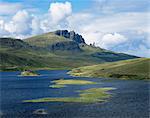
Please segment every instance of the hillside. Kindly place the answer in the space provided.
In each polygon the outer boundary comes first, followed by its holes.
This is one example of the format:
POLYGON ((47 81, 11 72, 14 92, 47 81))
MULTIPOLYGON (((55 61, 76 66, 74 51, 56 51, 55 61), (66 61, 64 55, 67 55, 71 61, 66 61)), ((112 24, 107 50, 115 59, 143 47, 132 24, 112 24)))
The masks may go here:
POLYGON ((121 61, 109 63, 100 64, 91 66, 87 66, 74 69, 71 71, 69 73, 74 76, 78 76, 93 77, 110 77, 114 78, 129 79, 150 79, 149 70, 150 63, 150 59, 146 58, 138 58, 140 59, 136 59, 121 61))
POLYGON ((51 32, 49 33, 47 33, 43 35, 44 34, 35 36, 25 39, 24 41, 30 44, 31 45, 41 47, 45 47, 49 45, 49 44, 53 44, 59 42, 67 41, 67 39, 61 36, 58 36, 51 32))
POLYGON ((58 31, 46 33, 41 35, 34 36, 26 39, 24 41, 30 44, 31 45, 41 47, 46 47, 44 48, 48 47, 47 48, 53 45, 54 44, 60 43, 63 42, 74 42, 79 44, 80 43, 85 43, 85 42, 81 35, 77 34, 73 31, 69 32, 66 30, 56 30, 58 31))
POLYGON ((24 40, 26 42, 33 46, 36 46, 45 48, 49 50, 50 52, 55 53, 59 55, 65 55, 71 57, 70 52, 76 54, 74 55, 83 56, 81 57, 85 56, 87 58, 92 57, 90 58, 98 59, 98 61, 101 60, 101 62, 108 62, 122 60, 128 59, 137 58, 136 56, 124 54, 122 53, 118 53, 107 50, 97 47, 91 45, 87 45, 85 42, 85 41, 81 35, 77 34, 73 31, 61 30, 57 30, 57 31, 44 34, 36 36, 31 37, 24 40), (76 52, 78 53, 75 53, 76 52))
POLYGON ((26 68, 39 69, 47 68, 50 69, 70 69, 81 66, 84 66, 96 64, 107 62, 111 62, 115 61, 122 60, 137 58, 138 57, 130 55, 119 53, 117 53, 86 44, 84 40, 81 35, 75 33, 69 32, 66 30, 59 30, 57 31, 35 36, 22 40, 18 39, 6 38, 0 38, 0 43, 1 47, 0 48, 1 70, 18 70, 26 68))

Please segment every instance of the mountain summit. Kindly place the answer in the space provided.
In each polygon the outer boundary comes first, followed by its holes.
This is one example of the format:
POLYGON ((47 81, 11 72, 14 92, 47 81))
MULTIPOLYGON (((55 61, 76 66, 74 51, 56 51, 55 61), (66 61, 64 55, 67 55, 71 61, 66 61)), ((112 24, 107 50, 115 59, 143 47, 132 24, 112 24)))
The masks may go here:
POLYGON ((54 32, 56 35, 66 37, 64 38, 69 38, 69 39, 74 41, 78 43, 85 43, 85 42, 84 38, 80 35, 75 33, 74 31, 70 31, 70 32, 67 30, 58 30, 54 32))

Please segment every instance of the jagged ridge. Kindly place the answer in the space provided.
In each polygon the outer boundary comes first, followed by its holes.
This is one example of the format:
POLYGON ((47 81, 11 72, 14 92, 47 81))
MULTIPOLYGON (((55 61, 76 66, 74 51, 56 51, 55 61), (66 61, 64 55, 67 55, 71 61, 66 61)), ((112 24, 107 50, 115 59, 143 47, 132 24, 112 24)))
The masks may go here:
POLYGON ((84 38, 80 35, 75 33, 74 31, 70 31, 70 32, 67 30, 58 30, 54 32, 56 35, 66 37, 64 38, 69 38, 69 39, 74 41, 78 43, 85 43, 85 42, 84 38))

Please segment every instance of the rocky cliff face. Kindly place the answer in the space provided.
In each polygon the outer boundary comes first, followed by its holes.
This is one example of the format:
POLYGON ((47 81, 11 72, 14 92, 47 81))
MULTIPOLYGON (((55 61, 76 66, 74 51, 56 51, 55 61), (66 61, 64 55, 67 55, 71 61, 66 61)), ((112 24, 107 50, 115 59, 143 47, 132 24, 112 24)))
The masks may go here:
POLYGON ((59 50, 64 51, 81 51, 80 47, 79 47, 78 43, 72 41, 69 41, 65 42, 59 42, 48 46, 47 48, 53 51, 59 50))
POLYGON ((58 30, 54 32, 56 35, 62 36, 66 38, 70 38, 69 39, 74 41, 78 43, 85 43, 85 41, 83 37, 81 35, 77 34, 73 31, 68 32, 68 30, 58 30))

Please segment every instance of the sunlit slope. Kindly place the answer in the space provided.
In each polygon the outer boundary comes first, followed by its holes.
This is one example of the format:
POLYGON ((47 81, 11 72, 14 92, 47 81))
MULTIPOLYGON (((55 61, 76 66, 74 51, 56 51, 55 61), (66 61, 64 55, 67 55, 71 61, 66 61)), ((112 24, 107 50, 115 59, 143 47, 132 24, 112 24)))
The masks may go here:
POLYGON ((100 64, 91 66, 87 66, 73 69, 71 72, 68 72, 72 75, 77 76, 94 77, 109 77, 125 79, 150 79, 150 59, 148 58, 140 58, 136 59, 128 60, 115 62, 100 64))
POLYGON ((69 41, 69 40, 64 37, 55 35, 53 32, 48 32, 50 33, 47 33, 35 36, 25 39, 24 41, 30 44, 31 45, 41 47, 46 47, 47 46, 58 42, 69 41))
POLYGON ((24 41, 19 39, 5 38, 0 38, 0 63, 0 69, 3 70, 23 70, 27 68, 28 69, 46 69, 44 68, 53 69, 71 69, 75 67, 83 66, 87 65, 91 65, 99 63, 102 60, 86 55, 88 56, 83 56, 82 54, 78 52, 66 51, 61 51, 60 49, 60 53, 57 54, 43 48, 38 47, 36 46, 32 46, 24 41))
MULTIPOLYGON (((87 59, 91 59, 99 62, 111 62, 121 60, 123 60, 137 58, 136 56, 124 54, 122 53, 118 53, 107 50, 97 47, 96 47, 92 45, 87 45, 86 43, 82 43, 76 42, 76 41, 69 38, 64 38, 66 37, 56 35, 54 32, 50 32, 48 33, 35 36, 25 39, 24 40, 24 41, 33 46, 41 47, 46 48, 51 52, 56 54, 59 55, 68 56, 68 58, 75 58, 73 57, 81 58, 81 61, 83 58, 87 59), (73 56, 72 54, 73 52, 73 56), (78 53, 75 53, 76 52, 78 53)), ((75 35, 74 37, 76 37, 75 35)))

